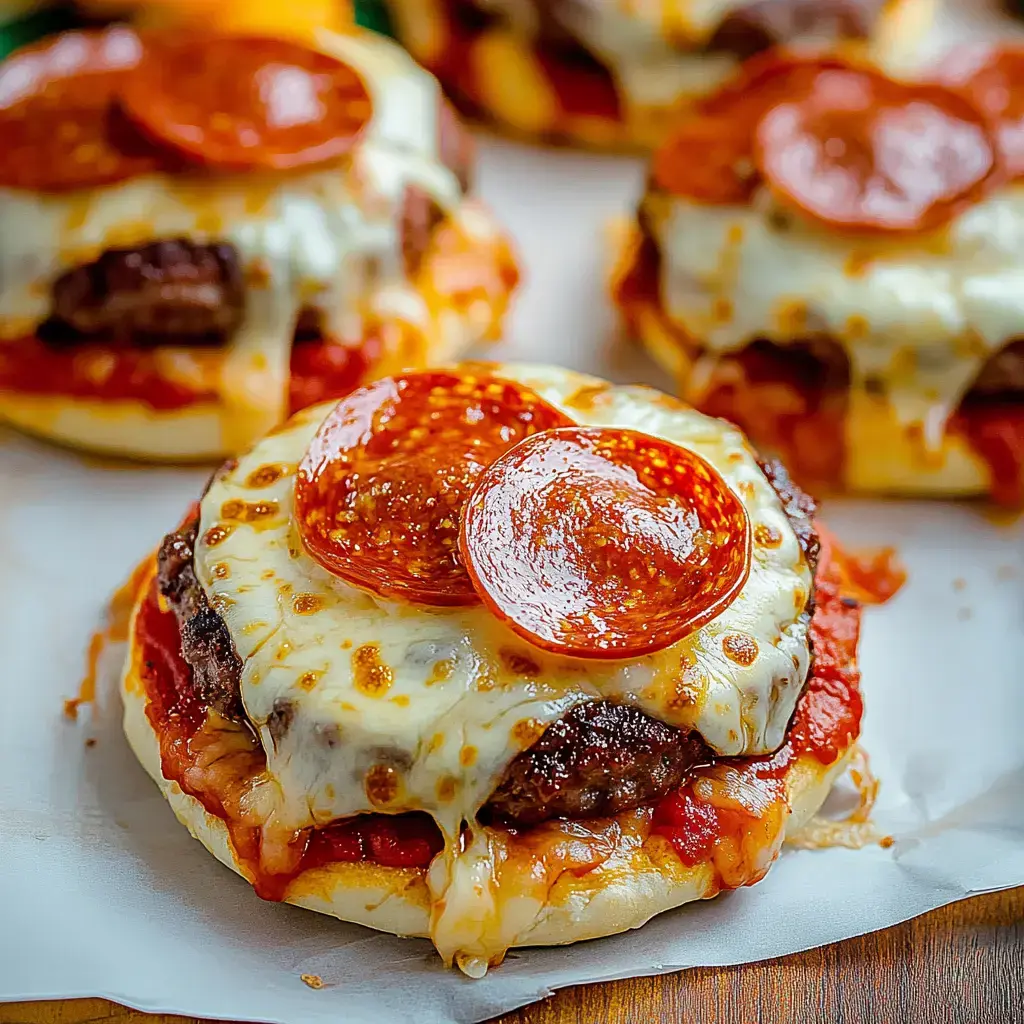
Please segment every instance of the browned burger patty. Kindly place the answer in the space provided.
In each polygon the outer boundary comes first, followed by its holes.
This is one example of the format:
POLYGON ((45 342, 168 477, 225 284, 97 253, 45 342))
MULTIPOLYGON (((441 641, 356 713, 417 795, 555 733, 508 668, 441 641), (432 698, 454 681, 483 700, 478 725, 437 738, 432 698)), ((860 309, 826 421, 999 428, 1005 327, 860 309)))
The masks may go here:
POLYGON ((200 698, 227 718, 242 721, 244 716, 239 687, 242 663, 233 645, 226 623, 210 606, 205 593, 194 572, 194 547, 200 518, 198 512, 174 532, 166 536, 158 552, 158 584, 160 593, 166 600, 177 618, 181 634, 183 658, 191 669, 193 687, 200 698))
POLYGON ((678 788, 694 765, 707 764, 713 754, 701 737, 666 724, 629 705, 600 700, 577 705, 549 727, 531 747, 514 758, 486 807, 490 816, 523 827, 554 818, 588 818, 608 816, 655 801, 674 788, 678 788))
POLYGON ((158 241, 139 248, 106 250, 96 261, 77 267, 59 277, 53 285, 52 328, 68 327, 68 335, 102 336, 105 343, 120 346, 167 343, 169 339, 216 343, 228 337, 241 323, 244 307, 244 289, 237 251, 228 244, 196 245, 184 239, 158 241))
MULTIPOLYGON (((585 818, 610 815, 653 802, 681 784, 689 771, 712 756, 702 738, 660 721, 629 705, 593 700, 573 707, 559 720, 547 727, 536 742, 513 759, 483 811, 486 817, 525 827, 556 817, 585 818)), ((193 684, 200 697, 229 719, 244 720, 239 684, 242 666, 223 619, 212 609, 194 571, 194 548, 198 527, 198 513, 165 538, 158 554, 158 581, 160 592, 174 611, 181 629, 183 658, 192 670, 193 684)), ((813 522, 816 504, 791 481, 787 472, 778 461, 760 463, 779 497, 813 571, 817 564, 819 545, 813 522)))

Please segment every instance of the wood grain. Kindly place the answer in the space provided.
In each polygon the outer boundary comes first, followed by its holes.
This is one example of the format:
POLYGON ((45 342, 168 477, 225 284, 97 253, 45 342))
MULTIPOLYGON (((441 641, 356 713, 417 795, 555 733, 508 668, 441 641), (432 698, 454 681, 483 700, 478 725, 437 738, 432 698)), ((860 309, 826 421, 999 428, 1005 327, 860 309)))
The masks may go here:
MULTIPOLYGON (((1022 1024, 1024 1020, 1024 893, 1024 889, 976 897, 882 932, 782 959, 720 970, 700 969, 654 978, 643 978, 565 990, 551 999, 502 1018, 497 1024, 550 1024, 671 1021, 710 1024, 1022 1024)), ((98 999, 0 1006, 0 1024, 197 1024, 194 1019, 144 1015, 98 999)))

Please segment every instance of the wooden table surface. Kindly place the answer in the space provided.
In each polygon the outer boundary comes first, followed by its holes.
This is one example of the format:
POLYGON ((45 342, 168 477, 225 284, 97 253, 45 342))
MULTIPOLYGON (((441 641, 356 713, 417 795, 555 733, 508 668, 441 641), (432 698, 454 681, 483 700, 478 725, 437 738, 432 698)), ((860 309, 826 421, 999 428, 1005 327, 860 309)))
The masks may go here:
MULTIPOLYGON (((720 970, 705 969, 564 990, 551 999, 503 1017, 499 1024, 550 1024, 666 1021, 699 1024, 999 1024, 1024 1023, 1024 893, 1023 889, 976 897, 885 931, 778 960, 720 970)), ((0 1006, 0 1024, 185 1024, 185 1019, 136 1013, 98 999, 0 1006)))

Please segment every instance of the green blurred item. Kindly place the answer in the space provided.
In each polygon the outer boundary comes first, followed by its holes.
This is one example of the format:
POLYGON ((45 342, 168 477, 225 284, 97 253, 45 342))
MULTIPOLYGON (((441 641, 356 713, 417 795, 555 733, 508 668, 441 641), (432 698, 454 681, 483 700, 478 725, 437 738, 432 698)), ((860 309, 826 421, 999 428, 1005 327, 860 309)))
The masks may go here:
POLYGON ((382 0, 354 0, 354 7, 357 23, 363 26, 387 35, 393 35, 390 21, 386 7, 382 0))
MULTIPOLYGON (((0 0, 0 60, 14 50, 45 35, 77 27, 81 22, 76 18, 71 4, 47 5, 46 9, 31 10, 25 14, 25 5, 19 5, 19 11, 5 12, 5 4, 0 0)), ((391 36, 391 27, 385 4, 379 0, 354 0, 357 24, 391 36)), ((42 5, 27 5, 36 8, 42 5)))
POLYGON ((48 34, 61 31, 75 26, 77 22, 69 6, 61 5, 51 8, 14 15, 10 18, 5 17, 2 4, 0 4, 0 60, 15 49, 48 34))

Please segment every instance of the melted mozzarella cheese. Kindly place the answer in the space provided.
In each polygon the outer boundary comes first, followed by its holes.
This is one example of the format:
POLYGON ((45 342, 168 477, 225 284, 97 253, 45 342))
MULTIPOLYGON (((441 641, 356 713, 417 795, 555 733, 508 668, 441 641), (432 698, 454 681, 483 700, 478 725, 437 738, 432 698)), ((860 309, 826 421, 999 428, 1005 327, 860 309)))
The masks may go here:
MULTIPOLYGON (((473 881, 491 857, 487 839, 476 840, 463 860, 458 853, 462 822, 473 822, 512 758, 576 703, 606 698, 628 702, 673 725, 698 731, 714 749, 726 755, 761 754, 779 747, 809 667, 804 611, 813 580, 788 518, 739 431, 643 387, 618 387, 552 368, 504 367, 496 372, 525 382, 581 423, 639 429, 689 447, 710 461, 742 498, 757 539, 749 579, 735 602, 713 621, 665 651, 641 658, 604 662, 555 656, 528 646, 481 605, 450 609, 389 602, 353 588, 324 570, 306 553, 293 520, 294 473, 329 405, 304 411, 217 476, 203 500, 195 570, 215 609, 223 616, 243 664, 241 691, 248 715, 258 729, 279 798, 273 812, 279 825, 290 830, 363 812, 424 810, 435 817, 446 839, 445 867, 432 873, 431 886, 439 902, 457 877, 466 894, 480 889, 473 881)), ((443 929, 460 928, 442 913, 443 929)))
POLYGON ((406 185, 418 185, 448 212, 457 208, 462 193, 453 173, 441 163, 437 149, 439 98, 437 82, 395 45, 370 32, 340 35, 319 32, 317 44, 359 70, 373 99, 373 117, 350 162, 342 166, 282 174, 211 175, 149 175, 97 190, 47 195, 0 189, 0 345, 46 318, 51 308, 50 283, 69 268, 92 261, 106 250, 166 239, 230 243, 237 249, 245 281, 245 321, 227 346, 218 390, 225 403, 237 409, 239 441, 246 443, 279 422, 285 415, 289 359, 296 317, 303 306, 321 310, 330 337, 357 345, 362 341, 362 322, 377 292, 404 286, 399 216, 406 185))
POLYGON ((678 198, 651 197, 646 204, 663 257, 661 291, 667 314, 712 354, 739 350, 758 337, 782 344, 825 332, 842 344, 850 359, 854 403, 873 407, 881 384, 900 425, 919 429, 929 449, 941 447, 945 424, 989 356, 1024 331, 1024 188, 1015 185, 973 207, 936 236, 901 240, 846 235, 819 227, 797 215, 772 208, 762 197, 746 207, 708 206, 678 198))

